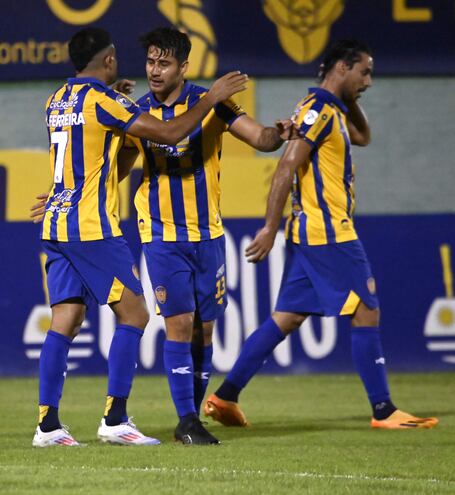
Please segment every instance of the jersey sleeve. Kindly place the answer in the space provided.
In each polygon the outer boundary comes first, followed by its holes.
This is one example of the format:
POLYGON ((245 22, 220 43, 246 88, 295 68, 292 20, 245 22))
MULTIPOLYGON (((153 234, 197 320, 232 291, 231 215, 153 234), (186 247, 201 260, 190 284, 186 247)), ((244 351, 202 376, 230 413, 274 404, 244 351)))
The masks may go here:
POLYGON ((215 113, 219 119, 223 121, 227 130, 236 119, 242 115, 246 114, 242 107, 236 103, 233 99, 229 98, 229 99, 215 105, 215 113))
POLYGON ((112 90, 105 93, 101 93, 96 104, 96 115, 99 122, 103 125, 109 128, 117 128, 125 132, 141 114, 142 112, 138 105, 124 95, 112 90))
POLYGON ((313 99, 297 107, 292 117, 293 122, 298 126, 300 138, 303 138, 312 147, 318 146, 328 134, 332 127, 334 113, 330 106, 325 103, 313 99))

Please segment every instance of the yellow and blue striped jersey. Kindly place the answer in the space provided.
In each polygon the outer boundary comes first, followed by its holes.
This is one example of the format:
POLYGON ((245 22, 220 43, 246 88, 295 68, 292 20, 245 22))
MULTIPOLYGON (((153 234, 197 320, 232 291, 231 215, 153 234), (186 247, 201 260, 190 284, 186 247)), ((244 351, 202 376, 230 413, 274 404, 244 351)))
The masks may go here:
MULTIPOLYGON (((155 240, 172 241, 197 241, 213 239, 223 235, 223 229, 220 210, 220 162, 222 143, 222 135, 243 111, 232 99, 215 106, 192 133, 175 146, 164 145, 129 136, 126 145, 137 147, 142 155, 143 163, 143 178, 135 197, 135 205, 138 212, 138 225, 142 243, 155 240)), ((196 104, 208 90, 185 81, 181 94, 172 105, 167 106, 159 102, 151 92, 136 102, 141 109, 162 120, 169 120, 182 114, 196 104)))
POLYGON ((54 184, 47 201, 41 236, 44 240, 71 241, 87 241, 103 239, 122 235, 119 225, 117 155, 124 139, 124 133, 142 112, 136 104, 121 94, 109 88, 99 80, 92 78, 69 78, 67 83, 50 96, 46 105, 46 120, 49 138, 50 161, 54 184))
POLYGON ((357 239, 352 217, 354 209, 354 169, 351 158, 349 137, 346 119, 347 108, 335 95, 321 88, 310 88, 309 93, 297 106, 292 118, 299 127, 299 134, 312 148, 308 162, 299 167, 295 175, 291 194, 292 212, 286 223, 286 237, 294 242, 309 245, 321 245, 344 242, 357 239))

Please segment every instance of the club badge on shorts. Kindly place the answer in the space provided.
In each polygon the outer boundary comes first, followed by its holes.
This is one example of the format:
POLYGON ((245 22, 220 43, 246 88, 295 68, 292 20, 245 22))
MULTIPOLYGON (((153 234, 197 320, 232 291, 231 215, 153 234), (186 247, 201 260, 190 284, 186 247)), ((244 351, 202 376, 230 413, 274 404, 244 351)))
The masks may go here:
POLYGON ((161 304, 163 304, 166 302, 167 298, 167 293, 166 288, 162 286, 159 286, 154 290, 157 301, 161 304))

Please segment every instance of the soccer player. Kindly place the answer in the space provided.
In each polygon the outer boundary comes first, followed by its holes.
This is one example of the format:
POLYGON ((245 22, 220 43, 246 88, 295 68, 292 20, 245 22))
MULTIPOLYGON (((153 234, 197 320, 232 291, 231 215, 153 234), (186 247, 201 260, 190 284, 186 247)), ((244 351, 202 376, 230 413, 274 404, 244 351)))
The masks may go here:
MULTIPOLYGON (((138 226, 149 273, 160 314, 165 318, 166 338, 164 345, 164 364, 179 422, 175 430, 175 439, 186 444, 215 444, 219 441, 205 429, 199 419, 199 412, 212 369, 212 335, 215 319, 224 312, 227 302, 225 282, 225 241, 220 209, 220 163, 222 134, 227 131, 260 151, 276 150, 292 132, 291 122, 283 122, 276 128, 263 126, 247 116, 243 110, 230 99, 214 106, 198 127, 175 146, 166 146, 150 140, 134 138, 127 140, 126 146, 133 147, 122 151, 123 162, 126 166, 122 176, 127 173, 139 149, 144 165, 143 178, 135 197, 135 203, 138 213, 138 226)), ((203 98, 208 90, 185 81, 191 44, 187 35, 171 28, 159 28, 145 35, 142 40, 146 53, 146 73, 151 91, 136 102, 141 109, 160 119, 170 121, 179 115, 183 115, 203 98)))
POLYGON ((263 260, 271 250, 279 227, 285 202, 291 188, 292 212, 287 221, 285 232, 287 239, 285 266, 275 311, 246 341, 233 368, 217 391, 208 398, 204 408, 205 414, 225 425, 246 426, 247 420, 238 405, 239 394, 282 340, 301 325, 308 315, 338 316, 350 314, 352 327, 351 332, 352 355, 354 363, 366 390, 373 412, 371 426, 375 428, 400 429, 409 428, 431 428, 439 422, 436 418, 418 418, 397 409, 391 400, 380 339, 379 320, 379 308, 374 279, 363 247, 357 236, 353 222, 354 197, 353 190, 354 173, 350 152, 350 144, 365 146, 370 142, 370 130, 366 117, 357 101, 360 95, 372 85, 373 60, 369 48, 363 44, 352 40, 343 40, 335 43, 329 48, 321 66, 319 87, 309 89, 309 93, 297 106, 293 118, 299 128, 300 139, 290 142, 276 168, 268 199, 265 225, 246 249, 246 256, 251 263, 263 260))
POLYGON ((52 322, 41 351, 39 397, 39 423, 33 441, 33 446, 44 447, 52 445, 75 446, 80 445, 60 423, 58 412, 66 371, 67 356, 72 340, 80 329, 89 300, 93 298, 100 304, 109 304, 118 319, 108 358, 109 378, 106 409, 97 434, 101 441, 133 445, 155 445, 160 441, 143 435, 128 419, 126 403, 132 384, 140 340, 149 317, 136 267, 119 226, 117 156, 126 132, 139 137, 173 145, 191 132, 214 105, 243 89, 247 76, 231 73, 216 81, 209 92, 185 115, 171 122, 164 122, 144 112, 126 97, 107 87, 117 79, 117 64, 115 48, 108 33, 102 29, 88 28, 75 34, 69 42, 69 54, 78 74, 49 97, 46 106, 46 119, 49 135, 50 159, 54 182, 46 204, 41 236, 43 249, 47 256, 46 271, 52 314, 52 322))

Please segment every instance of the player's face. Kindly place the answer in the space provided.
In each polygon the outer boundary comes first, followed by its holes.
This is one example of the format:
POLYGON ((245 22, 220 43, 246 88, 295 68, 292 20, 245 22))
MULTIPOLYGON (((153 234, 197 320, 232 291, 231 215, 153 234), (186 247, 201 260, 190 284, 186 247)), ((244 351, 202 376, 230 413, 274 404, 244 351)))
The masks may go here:
POLYGON ((350 100, 355 100, 361 97, 361 93, 367 90, 372 84, 373 58, 367 54, 362 53, 360 61, 354 64, 351 69, 347 70, 343 87, 343 99, 350 100))
POLYGON ((150 88, 153 93, 166 95, 170 93, 182 83, 188 64, 185 60, 181 65, 175 57, 154 46, 150 46, 148 50, 146 64, 146 73, 150 88))

